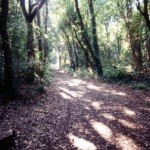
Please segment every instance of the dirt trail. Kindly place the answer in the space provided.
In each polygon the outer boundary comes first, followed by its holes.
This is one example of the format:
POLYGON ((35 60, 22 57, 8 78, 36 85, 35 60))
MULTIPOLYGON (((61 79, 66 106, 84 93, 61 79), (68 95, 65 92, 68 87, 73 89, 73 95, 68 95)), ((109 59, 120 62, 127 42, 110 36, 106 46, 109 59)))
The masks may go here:
POLYGON ((39 97, 31 103, 22 104, 18 102, 16 106, 15 101, 9 106, 4 118, 0 124, 0 137, 2 137, 2 133, 5 133, 14 126, 20 136, 17 140, 19 146, 19 150, 56 150, 106 150, 104 149, 113 150, 148 150, 150 147, 150 96, 148 92, 132 90, 129 88, 116 86, 98 82, 95 80, 84 80, 72 77, 60 70, 54 70, 55 78, 52 87, 47 88, 47 92, 40 97, 39 97))

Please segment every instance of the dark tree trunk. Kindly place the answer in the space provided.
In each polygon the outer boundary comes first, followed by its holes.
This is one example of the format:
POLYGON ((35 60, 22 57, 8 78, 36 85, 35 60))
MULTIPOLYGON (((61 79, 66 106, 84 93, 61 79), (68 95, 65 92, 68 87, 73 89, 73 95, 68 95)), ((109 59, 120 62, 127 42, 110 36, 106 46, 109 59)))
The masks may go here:
POLYGON ((33 29, 32 22, 28 22, 28 28, 27 41, 28 57, 28 58, 30 61, 33 57, 34 59, 34 55, 33 42, 33 29))
POLYGON ((133 39, 135 40, 131 40, 130 44, 131 43, 132 56, 134 61, 135 69, 137 71, 143 70, 142 69, 143 67, 142 62, 142 58, 141 45, 141 41, 137 39, 133 39))
POLYGON ((137 8, 140 12, 141 14, 144 18, 149 31, 148 33, 146 30, 146 35, 147 33, 146 38, 147 38, 146 41, 147 39, 146 43, 147 57, 147 61, 149 64, 150 60, 150 21, 149 6, 149 0, 143 0, 143 10, 141 7, 140 2, 141 1, 137 0, 137 8))
POLYGON ((27 42, 28 57, 28 58, 30 61, 33 57, 34 59, 34 55, 33 42, 33 28, 32 23, 33 21, 30 16, 31 16, 32 11, 31 7, 32 5, 32 1, 30 0, 29 1, 28 5, 29 9, 29 15, 27 24, 28 26, 27 42))
POLYGON ((146 29, 146 45, 147 57, 146 60, 147 58, 147 63, 150 63, 150 33, 146 27, 145 31, 146 29))
POLYGON ((1 30, 0 31, 1 31, 0 35, 1 33, 2 45, 2 49, 4 52, 5 69, 5 86, 7 90, 9 90, 10 93, 12 89, 13 83, 13 74, 12 59, 12 54, 10 48, 8 35, 7 30, 7 26, 8 12, 9 4, 9 0, 1 0, 1 22, 0 26, 1 30))
MULTIPOLYGON (((45 19, 44 23, 45 27, 45 34, 46 36, 48 32, 47 28, 48 20, 48 1, 46 0, 46 6, 45 19)), ((46 60, 48 55, 48 45, 47 36, 44 41, 44 60, 46 60)))
POLYGON ((74 29, 75 36, 77 41, 79 44, 81 48, 82 50, 83 48, 85 60, 85 67, 88 68, 91 66, 92 68, 93 65, 90 59, 90 58, 89 54, 87 50, 83 45, 81 41, 78 37, 76 30, 74 29))
POLYGON ((75 41, 73 41, 74 49, 75 58, 76 62, 76 67, 78 68, 79 67, 79 63, 77 50, 75 41))
POLYGON ((27 43, 28 55, 28 59, 31 60, 34 56, 33 41, 33 29, 32 24, 33 20, 46 1, 47 0, 40 0, 36 1, 33 5, 31 0, 27 1, 29 2, 29 11, 28 13, 26 8, 25 1, 26 0, 20 0, 23 13, 25 18, 27 22, 28 28, 28 32, 27 39, 28 37, 27 43))
POLYGON ((91 17, 92 30, 93 38, 93 42, 92 40, 93 44, 93 48, 95 53, 96 60, 95 61, 96 65, 95 63, 97 71, 98 75, 102 75, 103 73, 102 67, 100 59, 100 51, 98 41, 97 34, 97 30, 96 21, 94 9, 93 2, 93 0, 89 0, 88 3, 89 1, 89 5, 91 17))
POLYGON ((147 51, 147 62, 150 63, 150 36, 149 34, 147 41, 147 49, 146 47, 147 51))
POLYGON ((82 32, 82 37, 85 39, 83 41, 86 46, 87 49, 91 55, 95 66, 96 67, 97 75, 100 76, 104 73, 101 71, 99 70, 101 70, 101 66, 100 59, 98 58, 93 50, 89 40, 89 37, 85 28, 82 18, 78 4, 78 0, 75 0, 75 3, 76 11, 78 15, 80 23, 80 27, 82 32))

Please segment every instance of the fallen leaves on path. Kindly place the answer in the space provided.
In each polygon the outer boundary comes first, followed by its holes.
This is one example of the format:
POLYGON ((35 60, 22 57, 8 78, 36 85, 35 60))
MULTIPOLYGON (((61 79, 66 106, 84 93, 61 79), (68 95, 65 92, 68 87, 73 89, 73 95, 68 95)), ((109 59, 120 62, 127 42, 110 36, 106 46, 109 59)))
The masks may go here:
MULTIPOLYGON (((18 149, 21 150, 94 150, 116 149, 121 150, 147 150, 150 146, 150 95, 148 92, 135 90, 125 87, 98 82, 94 79, 90 80, 84 80, 72 77, 55 69, 55 78, 52 86, 46 88, 46 93, 31 100, 27 99, 25 103, 21 101, 16 101, 12 102, 7 106, 6 111, 3 117, 0 121, 0 139, 8 135, 11 129, 15 129, 18 135, 16 140, 18 149)), ((4 108, 4 106, 0 106, 0 113, 4 108)))

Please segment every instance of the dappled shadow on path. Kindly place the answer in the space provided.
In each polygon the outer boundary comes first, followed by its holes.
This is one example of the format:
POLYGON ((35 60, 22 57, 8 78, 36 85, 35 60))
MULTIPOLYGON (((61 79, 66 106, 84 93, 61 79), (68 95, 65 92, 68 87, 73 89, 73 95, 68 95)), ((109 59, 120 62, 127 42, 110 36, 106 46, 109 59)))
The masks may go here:
MULTIPOLYGON (((112 147, 112 149, 128 149, 132 150, 137 149, 148 149, 150 143, 149 142, 150 139, 149 134, 150 125, 149 122, 150 118, 150 114, 149 103, 150 101, 148 93, 141 91, 134 91, 128 88, 120 87, 114 85, 110 85, 103 83, 99 83, 95 81, 89 81, 73 78, 67 75, 60 72, 56 72, 56 76, 57 90, 60 95, 67 101, 72 104, 70 123, 72 126, 71 133, 68 133, 68 137, 74 146, 84 150, 82 142, 90 142, 89 147, 92 146, 89 149, 105 149, 108 147, 112 147)), ((86 147, 88 144, 85 145, 85 149, 87 149, 86 147)))
POLYGON ((18 142, 20 146, 19 150, 25 149, 56 150, 54 149, 63 150, 106 150, 104 149, 113 150, 144 150, 150 148, 150 136, 149 138, 150 124, 149 122, 150 118, 150 96, 147 92, 141 91, 134 91, 129 88, 121 87, 113 85, 102 83, 95 80, 84 80, 72 77, 64 73, 59 70, 55 70, 55 80, 52 87, 47 88, 47 92, 36 100, 36 103, 32 103, 32 105, 21 105, 19 106, 15 105, 9 109, 8 105, 8 112, 0 125, 1 134, 7 129, 9 129, 14 126, 20 136, 18 142))

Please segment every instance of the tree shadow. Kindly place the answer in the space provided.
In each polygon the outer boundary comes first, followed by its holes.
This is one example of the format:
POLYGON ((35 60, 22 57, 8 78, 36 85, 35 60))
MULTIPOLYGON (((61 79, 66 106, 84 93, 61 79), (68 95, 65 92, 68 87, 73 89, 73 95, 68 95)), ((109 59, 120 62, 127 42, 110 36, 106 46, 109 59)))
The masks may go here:
POLYGON ((135 91, 116 86, 100 83, 88 81, 70 77, 62 73, 58 73, 55 78, 57 83, 54 87, 50 87, 47 91, 47 93, 35 99, 35 103, 18 105, 17 102, 9 108, 9 114, 8 112, 0 124, 0 137, 2 137, 2 133, 14 126, 20 134, 18 141, 21 145, 20 149, 36 149, 47 150, 51 149, 53 150, 57 149, 62 150, 66 149, 69 150, 75 150, 79 149, 84 150, 104 150, 109 149, 116 150, 114 149, 123 150, 128 149, 133 150, 148 149, 150 144, 149 139, 150 139, 149 134, 150 127, 149 123, 150 115, 149 104, 148 100, 149 94, 135 91), (63 93, 68 96, 66 97, 62 94, 63 93))

